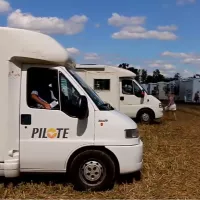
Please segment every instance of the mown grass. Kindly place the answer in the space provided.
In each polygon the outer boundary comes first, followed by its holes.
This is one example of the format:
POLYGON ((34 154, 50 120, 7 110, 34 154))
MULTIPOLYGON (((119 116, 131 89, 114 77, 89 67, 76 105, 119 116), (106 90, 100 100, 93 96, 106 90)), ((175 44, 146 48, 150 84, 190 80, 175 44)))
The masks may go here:
POLYGON ((172 117, 166 115, 161 124, 147 125, 139 125, 140 132, 144 145, 144 166, 142 172, 142 180, 137 182, 116 184, 113 190, 105 192, 76 192, 71 186, 64 182, 65 179, 51 176, 46 178, 42 177, 32 177, 28 179, 22 179, 12 182, 7 180, 7 185, 4 179, 0 185, 0 198, 39 198, 52 199, 61 198, 76 199, 80 198, 83 199, 87 198, 94 199, 100 198, 119 199, 126 198, 148 199, 185 198, 189 199, 200 198, 200 191, 199 187, 200 183, 200 107, 188 106, 178 106, 177 121, 173 121, 172 117))

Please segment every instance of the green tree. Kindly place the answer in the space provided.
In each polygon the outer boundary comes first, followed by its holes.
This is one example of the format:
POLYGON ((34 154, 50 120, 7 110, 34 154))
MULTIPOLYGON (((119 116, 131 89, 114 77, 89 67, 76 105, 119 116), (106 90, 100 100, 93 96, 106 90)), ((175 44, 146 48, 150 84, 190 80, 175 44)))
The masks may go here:
POLYGON ((176 73, 174 76, 174 80, 179 80, 181 77, 180 73, 176 73))
POLYGON ((153 82, 155 83, 163 81, 165 81, 165 79, 164 74, 163 76, 157 68, 153 73, 153 82))
POLYGON ((126 69, 130 66, 129 65, 128 63, 123 63, 118 66, 120 68, 126 69))
POLYGON ((141 81, 142 83, 146 83, 147 81, 148 73, 147 75, 147 70, 143 69, 142 68, 141 77, 141 81))
POLYGON ((120 68, 126 69, 136 74, 136 78, 135 78, 138 82, 139 78, 139 70, 133 67, 129 67, 129 64, 127 63, 123 63, 118 66, 120 68))

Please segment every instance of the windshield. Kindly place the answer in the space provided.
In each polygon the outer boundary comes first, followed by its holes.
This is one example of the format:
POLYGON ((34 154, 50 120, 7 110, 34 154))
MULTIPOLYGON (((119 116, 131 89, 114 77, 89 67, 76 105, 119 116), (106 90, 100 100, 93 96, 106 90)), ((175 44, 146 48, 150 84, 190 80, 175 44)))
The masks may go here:
POLYGON ((143 90, 148 94, 148 91, 140 84, 134 79, 134 82, 143 90))
POLYGON ((106 111, 110 110, 114 110, 114 108, 109 104, 104 102, 96 93, 93 89, 86 84, 83 80, 74 70, 70 69, 66 69, 73 77, 82 87, 90 97, 99 109, 100 110, 108 110, 106 111))

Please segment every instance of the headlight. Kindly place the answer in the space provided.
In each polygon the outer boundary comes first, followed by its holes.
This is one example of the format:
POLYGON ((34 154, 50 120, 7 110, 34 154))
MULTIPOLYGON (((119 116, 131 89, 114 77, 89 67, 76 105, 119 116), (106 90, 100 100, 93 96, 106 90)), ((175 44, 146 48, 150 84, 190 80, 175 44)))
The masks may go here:
POLYGON ((139 133, 138 129, 126 129, 125 132, 125 137, 128 138, 138 138, 139 137, 139 133))

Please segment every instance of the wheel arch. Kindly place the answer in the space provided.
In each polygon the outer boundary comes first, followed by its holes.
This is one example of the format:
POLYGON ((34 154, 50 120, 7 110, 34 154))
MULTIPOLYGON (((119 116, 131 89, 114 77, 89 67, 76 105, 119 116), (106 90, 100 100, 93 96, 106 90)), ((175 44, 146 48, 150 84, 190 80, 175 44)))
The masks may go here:
POLYGON ((86 146, 82 147, 74 151, 70 156, 68 160, 67 159, 65 166, 67 174, 68 173, 70 166, 70 165, 75 157, 80 153, 88 150, 99 150, 104 152, 108 154, 114 162, 116 167, 116 176, 118 176, 120 172, 120 167, 119 162, 117 158, 113 152, 108 149, 104 146, 86 146))

